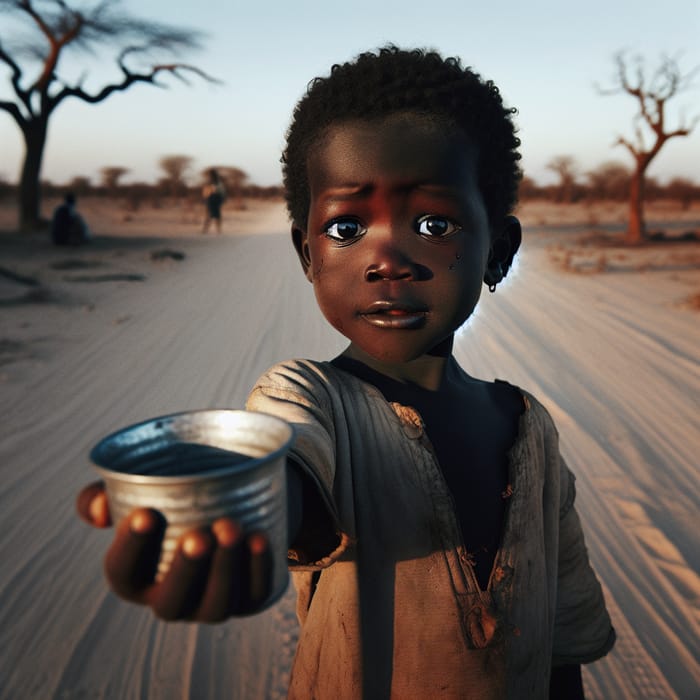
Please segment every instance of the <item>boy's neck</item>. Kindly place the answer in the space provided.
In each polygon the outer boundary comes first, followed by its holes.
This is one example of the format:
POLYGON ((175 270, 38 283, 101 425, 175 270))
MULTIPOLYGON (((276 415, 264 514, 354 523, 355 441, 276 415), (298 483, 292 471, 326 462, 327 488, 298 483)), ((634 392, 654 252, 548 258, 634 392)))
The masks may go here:
POLYGON ((399 382, 415 384, 427 390, 436 391, 442 387, 451 361, 452 336, 434 351, 407 362, 387 362, 374 358, 352 343, 348 346, 341 356, 361 362, 375 371, 399 382))

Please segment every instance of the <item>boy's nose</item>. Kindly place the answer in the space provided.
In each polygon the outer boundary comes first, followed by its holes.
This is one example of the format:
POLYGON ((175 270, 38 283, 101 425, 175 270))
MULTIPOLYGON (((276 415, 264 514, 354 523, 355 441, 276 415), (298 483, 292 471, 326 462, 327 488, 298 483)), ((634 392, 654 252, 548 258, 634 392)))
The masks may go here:
POLYGON ((417 278, 418 267, 409 254, 398 246, 390 234, 374 249, 372 262, 367 267, 365 271, 365 280, 369 282, 385 280, 411 280, 417 278))

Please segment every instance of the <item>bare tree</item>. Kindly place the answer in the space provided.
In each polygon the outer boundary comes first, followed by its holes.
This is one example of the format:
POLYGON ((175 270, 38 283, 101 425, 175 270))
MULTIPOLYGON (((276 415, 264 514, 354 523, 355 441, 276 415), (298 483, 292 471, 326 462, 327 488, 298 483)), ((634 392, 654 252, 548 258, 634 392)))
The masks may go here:
POLYGON ((165 175, 161 181, 170 196, 176 197, 183 193, 186 188, 186 176, 192 165, 193 159, 188 155, 166 155, 159 160, 159 166, 163 171, 165 175))
POLYGON ((572 156, 564 155, 554 157, 550 160, 546 167, 555 172, 559 178, 558 202, 569 203, 573 201, 574 190, 576 178, 578 168, 575 160, 572 156))
POLYGON ((614 144, 624 146, 634 158, 634 168, 631 176, 629 194, 629 214, 626 238, 629 243, 639 243, 646 234, 643 210, 646 172, 649 165, 667 141, 673 137, 688 136, 697 124, 700 114, 689 121, 681 118, 678 128, 668 129, 666 122, 666 107, 669 100, 690 86, 699 68, 683 74, 677 60, 664 55, 657 68, 649 74, 642 58, 636 57, 630 63, 621 51, 615 56, 616 72, 611 89, 599 89, 603 95, 624 93, 637 100, 638 111, 634 123, 634 139, 619 137, 614 144), (645 132, 651 136, 645 139, 645 132))
POLYGON ((213 80, 201 70, 191 65, 180 63, 152 63, 139 71, 132 66, 137 57, 152 56, 158 52, 172 55, 183 49, 193 49, 200 45, 201 33, 133 17, 117 7, 119 0, 92 0, 92 6, 78 9, 65 0, 0 0, 0 15, 4 16, 2 34, 9 34, 9 18, 28 25, 30 36, 25 38, 17 31, 12 32, 10 41, 0 34, 0 63, 9 69, 13 99, 0 101, 0 109, 10 114, 20 128, 25 144, 25 155, 20 177, 19 198, 20 227, 25 230, 33 228, 39 221, 40 175, 49 119, 60 103, 71 97, 93 104, 101 102, 114 93, 125 91, 137 82, 165 86, 156 79, 162 74, 170 74, 185 82, 187 73, 213 80), (70 49, 92 52, 114 49, 116 63, 121 73, 120 78, 93 93, 83 88, 85 76, 70 83, 59 76, 59 61, 70 49))
POLYGON ((101 178, 101 182, 109 194, 114 194, 119 186, 119 180, 130 171, 129 169, 121 166, 106 166, 100 169, 101 178))

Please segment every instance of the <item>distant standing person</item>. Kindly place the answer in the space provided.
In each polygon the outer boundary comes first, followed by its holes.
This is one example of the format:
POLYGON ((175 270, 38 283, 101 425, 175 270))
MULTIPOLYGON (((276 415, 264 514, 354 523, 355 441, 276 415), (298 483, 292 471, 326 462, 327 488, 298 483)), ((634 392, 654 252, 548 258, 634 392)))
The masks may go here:
POLYGON ((90 238, 89 230, 83 218, 76 210, 76 197, 71 191, 65 195, 64 202, 55 209, 52 220, 51 232, 52 242, 56 245, 79 245, 88 242, 90 238))
POLYGON ((221 234, 221 207, 225 198, 225 190, 223 182, 216 169, 213 168, 209 170, 209 182, 203 187, 203 197, 205 202, 206 212, 206 216, 203 227, 202 233, 207 233, 211 220, 215 222, 217 233, 221 234))

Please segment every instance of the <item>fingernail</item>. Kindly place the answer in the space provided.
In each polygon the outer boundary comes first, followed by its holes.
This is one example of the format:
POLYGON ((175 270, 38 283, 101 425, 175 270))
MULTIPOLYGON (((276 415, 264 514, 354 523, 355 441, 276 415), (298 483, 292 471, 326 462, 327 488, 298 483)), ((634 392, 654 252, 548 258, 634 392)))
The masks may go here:
POLYGON ((268 546, 268 542, 266 536, 260 533, 253 533, 248 539, 248 544, 251 554, 260 554, 267 550, 268 546))
POLYGON ((156 524, 153 516, 148 510, 140 510, 133 513, 130 519, 130 527, 132 531, 137 534, 145 534, 153 530, 156 524))
POLYGON ((240 526, 231 520, 223 519, 215 522, 212 526, 212 531, 216 538, 219 545, 223 547, 230 547, 240 541, 241 533, 242 532, 240 526))
POLYGON ((93 498, 90 503, 88 509, 89 517, 94 524, 100 527, 105 527, 108 523, 108 508, 106 496, 104 493, 100 493, 93 498))
POLYGON ((195 559, 202 557, 208 552, 209 547, 207 541, 202 537, 197 534, 192 534, 184 537, 182 543, 181 548, 183 552, 188 558, 195 559))

